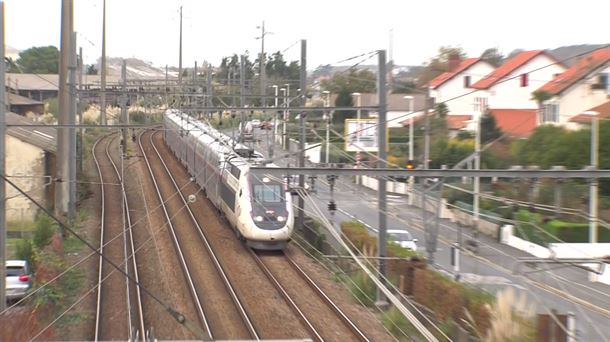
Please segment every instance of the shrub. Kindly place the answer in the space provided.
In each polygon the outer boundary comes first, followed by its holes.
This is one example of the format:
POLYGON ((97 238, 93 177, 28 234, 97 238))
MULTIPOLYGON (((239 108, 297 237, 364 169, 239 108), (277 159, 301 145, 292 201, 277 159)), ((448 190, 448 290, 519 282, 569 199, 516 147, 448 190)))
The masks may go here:
POLYGON ((16 259, 25 260, 31 265, 33 264, 33 257, 34 251, 32 243, 33 242, 29 239, 18 239, 15 248, 16 249, 15 253, 16 259))
POLYGON ((36 228, 34 232, 33 240, 33 244, 39 249, 41 249, 49 243, 56 229, 56 225, 50 217, 46 215, 39 215, 36 220, 36 228))

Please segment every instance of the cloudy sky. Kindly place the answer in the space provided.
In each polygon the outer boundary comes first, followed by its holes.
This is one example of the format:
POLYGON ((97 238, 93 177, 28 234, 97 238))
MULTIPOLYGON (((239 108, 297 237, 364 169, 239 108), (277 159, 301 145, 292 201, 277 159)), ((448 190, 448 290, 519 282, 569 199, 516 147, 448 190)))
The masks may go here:
MULTIPOLYGON (((347 58, 380 49, 389 50, 392 35, 394 61, 400 65, 420 65, 434 56, 440 46, 461 46, 470 57, 479 56, 486 48, 497 47, 506 55, 515 49, 537 49, 554 48, 565 45, 610 43, 610 0, 511 0, 415 0, 335 1, 251 0, 216 1, 192 0, 107 0, 107 55, 113 57, 137 57, 159 66, 178 64, 179 7, 183 5, 183 66, 206 60, 217 66, 223 56, 249 51, 252 61, 260 50, 260 41, 254 38, 262 34, 258 28, 264 19, 268 33, 265 40, 265 51, 284 51, 287 60, 299 59, 299 39, 308 39, 308 69, 324 64, 334 64, 347 58)), ((5 0, 6 44, 19 49, 47 45, 59 46, 61 0, 5 0)), ((86 63, 93 63, 101 55, 102 0, 74 0, 75 29, 78 33, 78 45, 83 47, 86 63)), ((361 60, 355 59, 339 64, 350 65, 361 60)))

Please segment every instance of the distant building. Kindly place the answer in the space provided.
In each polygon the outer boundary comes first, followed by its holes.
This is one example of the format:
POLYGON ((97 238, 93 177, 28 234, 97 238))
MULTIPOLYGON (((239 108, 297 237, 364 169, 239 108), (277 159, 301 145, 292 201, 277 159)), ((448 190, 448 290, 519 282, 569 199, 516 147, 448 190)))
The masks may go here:
MULTIPOLYGON (((15 113, 7 112, 5 118, 8 126, 6 132, 6 175, 22 190, 30 195, 39 203, 48 208, 53 208, 54 188, 52 178, 56 165, 56 129, 49 127, 27 127, 34 122, 15 113)), ((36 205, 22 195, 15 189, 7 185, 6 190, 6 206, 7 210, 6 217, 7 221, 29 221, 34 219, 38 209, 36 205)))
POLYGON ((472 86, 494 70, 493 66, 479 58, 469 58, 464 60, 450 61, 449 71, 442 74, 430 81, 430 97, 434 98, 434 103, 445 103, 450 115, 472 115, 474 100, 477 96, 477 92, 473 92, 472 86))
POLYGON ((606 47, 594 51, 581 59, 566 71, 558 75, 536 90, 540 92, 544 92, 552 96, 544 103, 541 119, 541 123, 557 124, 571 128, 576 128, 575 123, 579 121, 570 120, 573 117, 590 108, 601 105, 610 100, 610 48, 606 47))
POLYGON ((6 98, 9 110, 20 115, 25 116, 30 113, 39 115, 44 114, 44 103, 42 102, 18 95, 10 93, 6 93, 6 98))

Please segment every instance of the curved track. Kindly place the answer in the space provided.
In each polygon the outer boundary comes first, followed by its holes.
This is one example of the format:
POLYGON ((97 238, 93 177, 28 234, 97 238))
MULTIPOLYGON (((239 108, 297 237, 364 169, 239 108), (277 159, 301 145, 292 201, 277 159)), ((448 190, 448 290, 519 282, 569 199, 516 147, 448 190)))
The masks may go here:
MULTIPOLYGON (((109 135, 97 140, 92 149, 94 161, 98 171, 101 191, 101 208, 100 253, 117 265, 121 265, 124 272, 131 275, 138 284, 139 278, 133 236, 131 232, 131 219, 129 215, 129 208, 120 169, 115 161, 111 152, 111 146, 115 141, 115 136, 109 135)), ((100 256, 99 262, 95 328, 94 340, 108 340, 134 338, 144 338, 145 334, 144 316, 140 288, 115 269, 100 256)))
POLYGON ((187 201, 182 194, 180 188, 174 179, 161 154, 155 145, 153 139, 155 132, 141 133, 138 138, 138 143, 148 169, 151 180, 156 190, 159 203, 162 207, 172 240, 180 261, 198 316, 205 338, 238 339, 259 339, 258 335, 225 272, 203 232, 203 228, 197 223, 187 201))

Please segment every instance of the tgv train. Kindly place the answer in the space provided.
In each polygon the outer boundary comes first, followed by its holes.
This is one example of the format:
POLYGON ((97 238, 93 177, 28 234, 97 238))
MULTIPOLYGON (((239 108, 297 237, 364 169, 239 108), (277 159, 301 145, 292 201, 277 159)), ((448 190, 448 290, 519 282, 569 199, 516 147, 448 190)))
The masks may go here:
POLYGON ((290 240, 293 231, 294 217, 290 193, 284 180, 267 175, 250 168, 255 165, 276 166, 272 164, 266 164, 261 154, 221 133, 209 125, 176 110, 167 110, 164 116, 164 136, 166 143, 182 163, 210 200, 225 216, 240 239, 244 239, 249 247, 256 249, 284 249, 290 240))

